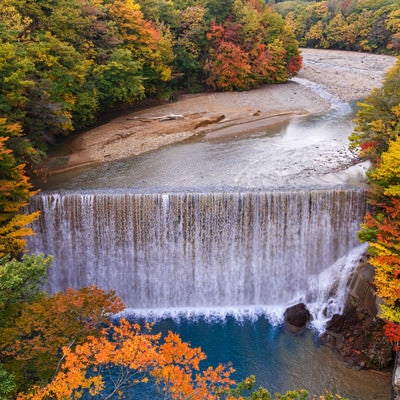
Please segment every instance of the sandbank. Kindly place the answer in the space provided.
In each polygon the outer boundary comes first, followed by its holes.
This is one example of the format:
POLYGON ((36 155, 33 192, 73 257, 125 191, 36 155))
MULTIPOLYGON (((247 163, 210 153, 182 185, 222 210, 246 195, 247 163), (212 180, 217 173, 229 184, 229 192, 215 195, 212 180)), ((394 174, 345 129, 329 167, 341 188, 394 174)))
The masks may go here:
POLYGON ((266 85, 254 90, 238 92, 208 93, 180 95, 177 101, 163 104, 127 114, 116 118, 109 122, 72 137, 51 155, 43 168, 46 174, 50 175, 85 166, 98 164, 137 155, 199 135, 205 140, 212 140, 246 134, 289 119, 324 113, 332 106, 332 100, 337 101, 350 102, 365 98, 373 88, 380 85, 386 72, 396 61, 396 57, 352 52, 310 49, 302 49, 304 67, 295 79, 284 84, 266 85))

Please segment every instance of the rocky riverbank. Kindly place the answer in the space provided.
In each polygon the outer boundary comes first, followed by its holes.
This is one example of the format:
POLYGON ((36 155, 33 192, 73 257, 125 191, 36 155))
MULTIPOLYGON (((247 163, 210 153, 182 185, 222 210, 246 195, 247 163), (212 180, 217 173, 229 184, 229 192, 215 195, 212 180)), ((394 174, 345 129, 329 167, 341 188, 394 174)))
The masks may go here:
POLYGON ((379 85, 385 73, 395 61, 395 57, 350 52, 309 49, 302 50, 305 65, 296 79, 285 84, 264 86, 255 90, 240 92, 188 94, 179 96, 177 101, 163 104, 121 116, 105 124, 70 138, 52 154, 43 169, 44 173, 53 174, 88 165, 92 165, 141 154, 201 134, 206 141, 225 136, 235 136, 242 135, 285 120, 311 114, 319 114, 329 109, 331 100, 321 95, 321 87, 339 101, 355 101, 368 95, 372 88, 379 85))
POLYGON ((321 338, 322 342, 338 353, 348 366, 360 369, 386 370, 393 365, 394 357, 393 346, 388 341, 384 333, 384 321, 377 317, 379 310, 378 302, 373 286, 374 268, 369 264, 367 259, 363 259, 352 275, 349 284, 349 292, 347 301, 342 315, 335 315, 328 323, 326 327, 326 331, 321 338))

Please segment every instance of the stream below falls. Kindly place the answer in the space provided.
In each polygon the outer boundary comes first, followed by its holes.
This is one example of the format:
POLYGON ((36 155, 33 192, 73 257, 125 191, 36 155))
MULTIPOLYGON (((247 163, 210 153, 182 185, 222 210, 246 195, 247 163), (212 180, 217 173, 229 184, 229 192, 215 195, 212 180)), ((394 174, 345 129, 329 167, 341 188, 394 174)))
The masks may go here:
POLYGON ((170 329, 180 334, 183 339, 204 350, 210 364, 232 361, 238 381, 253 373, 258 383, 273 392, 303 387, 316 394, 328 389, 356 400, 390 400, 390 374, 347 369, 331 351, 318 343, 318 334, 332 315, 341 311, 345 300, 347 279, 366 248, 358 243, 356 234, 366 210, 366 194, 363 183, 368 165, 358 162, 348 148, 348 137, 352 130, 352 111, 349 105, 332 98, 332 108, 326 115, 297 119, 240 137, 210 141, 197 138, 132 158, 51 177, 45 190, 31 199, 30 210, 41 210, 41 216, 33 228, 38 233, 29 239, 29 250, 54 255, 47 288, 51 292, 94 284, 106 290, 115 289, 127 306, 125 313, 132 320, 156 320, 155 328, 164 332, 170 329), (314 318, 309 330, 297 335, 287 332, 281 323, 284 309, 300 301, 305 301, 314 318))

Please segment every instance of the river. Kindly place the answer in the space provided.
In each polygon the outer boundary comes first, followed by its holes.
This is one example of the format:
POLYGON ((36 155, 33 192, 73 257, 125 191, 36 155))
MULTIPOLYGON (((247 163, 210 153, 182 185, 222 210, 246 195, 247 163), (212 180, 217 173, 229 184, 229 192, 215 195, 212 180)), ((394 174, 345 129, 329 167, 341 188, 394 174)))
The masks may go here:
MULTIPOLYGON (((291 189, 307 187, 320 188, 357 184, 364 179, 367 165, 355 162, 356 158, 348 149, 348 137, 352 130, 352 119, 354 115, 349 104, 343 102, 331 95, 332 107, 329 112, 321 116, 299 118, 235 138, 223 138, 211 140, 205 140, 201 137, 192 138, 185 142, 169 146, 142 155, 108 163, 95 167, 85 168, 50 177, 46 187, 57 189, 135 188, 141 190, 204 190, 229 189, 291 189)), ((313 89, 326 96, 330 95, 318 86, 313 89)), ((306 85, 312 82, 300 80, 306 85)))
POLYGON ((29 249, 55 255, 54 264, 49 273, 49 290, 53 292, 70 286, 79 287, 94 283, 106 290, 115 289, 128 306, 126 313, 133 319, 156 319, 159 331, 173 329, 193 345, 202 347, 211 363, 233 361, 238 381, 251 373, 257 376, 257 382, 274 392, 303 387, 316 394, 328 389, 357 400, 388 400, 390 396, 390 375, 348 369, 327 349, 318 344, 318 335, 327 319, 343 307, 347 279, 363 250, 356 237, 366 206, 364 182, 367 165, 359 162, 348 149, 348 136, 352 130, 353 109, 351 105, 340 101, 323 88, 303 79, 297 83, 312 87, 331 102, 331 109, 324 115, 299 118, 235 138, 208 140, 199 137, 138 156, 98 166, 69 172, 50 179, 44 192, 33 198, 32 207, 43 212, 34 229, 39 233, 29 240, 29 249), (288 332, 281 323, 285 307, 303 300, 312 312, 314 320, 309 329, 298 335, 288 332))

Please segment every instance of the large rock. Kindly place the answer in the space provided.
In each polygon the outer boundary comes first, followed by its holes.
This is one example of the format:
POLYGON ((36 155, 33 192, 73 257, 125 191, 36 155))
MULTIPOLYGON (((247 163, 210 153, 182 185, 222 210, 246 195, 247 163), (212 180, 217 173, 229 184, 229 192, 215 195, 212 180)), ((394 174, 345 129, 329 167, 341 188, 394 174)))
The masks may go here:
POLYGON ((297 328, 301 328, 305 326, 311 319, 311 315, 309 311, 306 307, 304 303, 300 303, 288 308, 287 308, 284 314, 285 322, 297 328))

